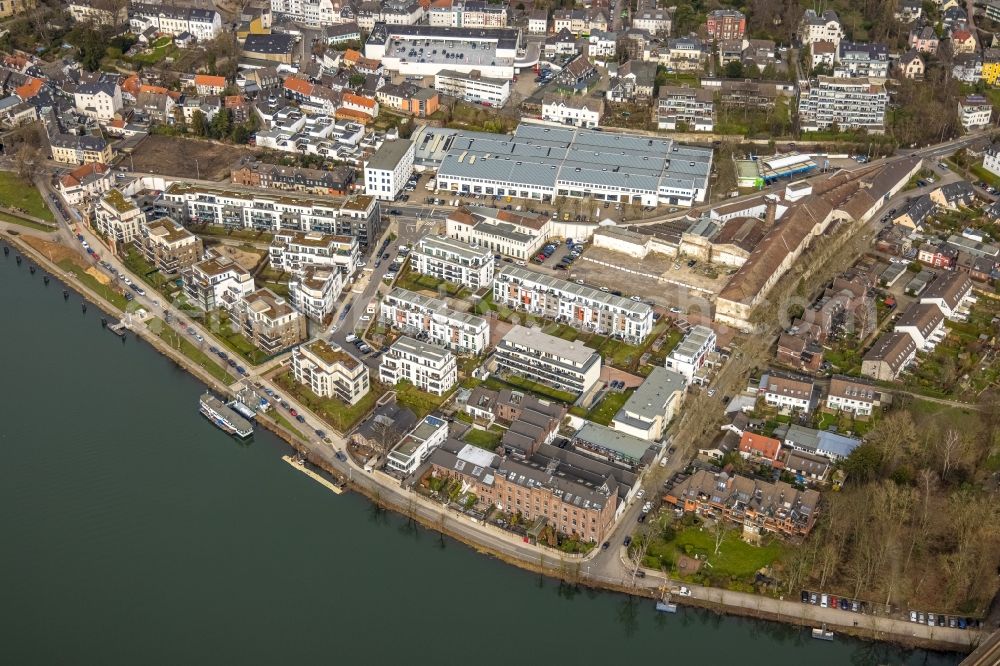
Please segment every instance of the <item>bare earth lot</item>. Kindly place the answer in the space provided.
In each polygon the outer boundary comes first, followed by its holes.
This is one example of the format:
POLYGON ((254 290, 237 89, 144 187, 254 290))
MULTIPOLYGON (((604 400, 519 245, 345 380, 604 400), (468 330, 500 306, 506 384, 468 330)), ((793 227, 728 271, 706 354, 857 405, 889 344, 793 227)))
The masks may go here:
POLYGON ((246 146, 233 146, 209 141, 157 135, 150 135, 138 145, 132 157, 132 164, 136 172, 145 172, 177 177, 194 178, 199 177, 204 180, 222 181, 229 177, 231 168, 241 157, 253 154, 246 146))

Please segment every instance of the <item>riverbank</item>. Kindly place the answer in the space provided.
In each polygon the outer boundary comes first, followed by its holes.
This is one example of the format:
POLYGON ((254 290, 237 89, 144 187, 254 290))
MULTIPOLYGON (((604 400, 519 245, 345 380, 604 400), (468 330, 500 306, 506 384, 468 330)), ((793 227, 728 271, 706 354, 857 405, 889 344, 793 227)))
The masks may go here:
MULTIPOLYGON (((641 580, 636 588, 619 582, 588 575, 585 561, 568 558, 555 551, 532 561, 520 555, 517 549, 505 547, 503 542, 482 525, 473 525, 466 519, 439 507, 435 509, 415 500, 404 491, 390 486, 380 475, 359 473, 350 478, 349 487, 368 498, 380 511, 391 510, 411 521, 469 546, 473 549, 520 568, 567 582, 572 585, 608 590, 651 599, 657 595, 657 582, 653 575, 641 580)), ((708 608, 722 613, 767 619, 804 626, 812 626, 808 618, 796 615, 793 610, 806 611, 796 603, 787 607, 788 613, 774 613, 760 606, 766 598, 761 597, 757 607, 732 603, 732 596, 720 594, 718 602, 711 597, 682 599, 682 603, 708 608)), ((19 238, 3 236, 13 248, 110 316, 119 317, 123 314, 75 278, 47 260, 19 238)), ((899 632, 878 631, 878 624, 871 628, 846 626, 831 622, 839 632, 914 647, 920 646, 943 650, 970 649, 970 644, 943 640, 925 640, 899 632)), ((265 417, 259 420, 260 425, 274 432, 294 449, 305 454, 311 462, 340 480, 345 476, 332 459, 333 448, 299 440, 280 426, 265 417)), ((221 391, 228 391, 227 387, 143 327, 137 327, 136 336, 144 340, 160 353, 188 371, 204 384, 221 391)), ((847 615, 845 622, 857 616, 847 615)))

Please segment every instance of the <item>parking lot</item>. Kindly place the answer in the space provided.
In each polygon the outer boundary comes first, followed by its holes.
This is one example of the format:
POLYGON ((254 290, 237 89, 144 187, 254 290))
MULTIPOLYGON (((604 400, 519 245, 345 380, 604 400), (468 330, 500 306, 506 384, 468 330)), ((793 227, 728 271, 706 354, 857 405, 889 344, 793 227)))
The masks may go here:
MULTIPOLYGON (((643 300, 668 308, 680 308, 684 313, 704 311, 709 314, 710 302, 730 278, 725 270, 719 271, 716 277, 710 277, 700 270, 700 262, 689 267, 686 260, 678 261, 663 255, 649 255, 641 260, 603 248, 587 247, 586 252, 565 271, 554 271, 553 275, 576 281, 581 280, 587 284, 607 287, 611 292, 619 292, 627 296, 637 295, 643 300), (661 276, 671 282, 656 281, 623 271, 616 267, 621 267, 661 276), (690 287, 697 287, 708 291, 700 291, 690 287)), ((532 268, 553 269, 561 257, 558 251, 541 266, 532 263, 532 268)))

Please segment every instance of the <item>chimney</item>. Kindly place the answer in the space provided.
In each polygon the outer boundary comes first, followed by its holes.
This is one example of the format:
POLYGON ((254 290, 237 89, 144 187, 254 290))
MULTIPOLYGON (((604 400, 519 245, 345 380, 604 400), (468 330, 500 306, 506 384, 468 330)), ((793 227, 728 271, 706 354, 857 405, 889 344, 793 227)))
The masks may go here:
POLYGON ((770 229, 774 227, 776 216, 776 209, 777 205, 775 199, 768 197, 766 201, 765 219, 764 220, 766 229, 770 229))

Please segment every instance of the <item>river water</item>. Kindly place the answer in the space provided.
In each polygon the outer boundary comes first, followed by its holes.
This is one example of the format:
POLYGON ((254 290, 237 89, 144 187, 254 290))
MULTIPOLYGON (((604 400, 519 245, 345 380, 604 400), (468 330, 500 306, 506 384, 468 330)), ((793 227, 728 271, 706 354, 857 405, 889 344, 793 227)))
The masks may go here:
POLYGON ((78 295, 64 303, 61 286, 16 266, 13 252, 0 260, 0 584, 0 664, 290 664, 326 662, 444 664, 664 663, 801 665, 884 664, 957 664, 959 656, 902 651, 890 646, 838 638, 833 642, 813 641, 803 629, 682 609, 676 616, 656 614, 651 601, 569 588, 508 566, 392 515, 377 515, 363 498, 353 494, 336 496, 279 460, 288 447, 265 431, 244 447, 211 426, 196 410, 202 385, 133 336, 124 344, 100 327, 100 312, 93 306, 83 315, 78 295))

